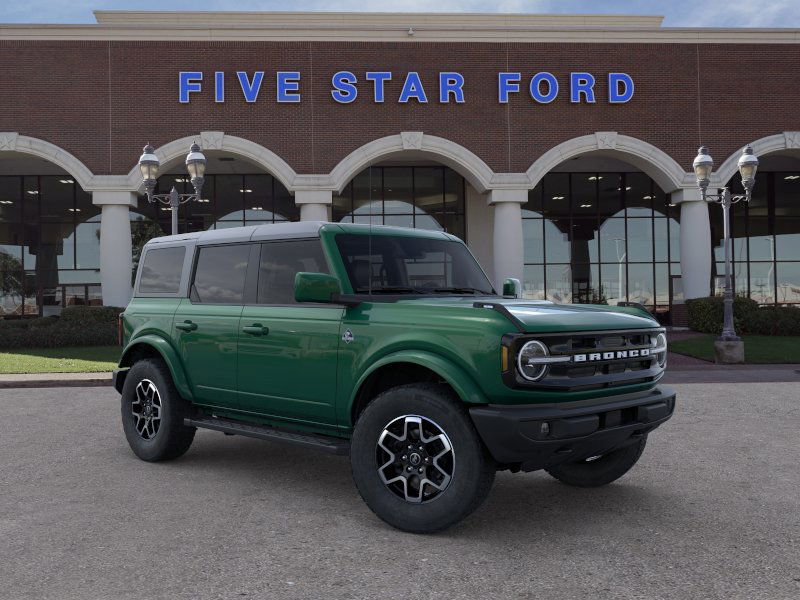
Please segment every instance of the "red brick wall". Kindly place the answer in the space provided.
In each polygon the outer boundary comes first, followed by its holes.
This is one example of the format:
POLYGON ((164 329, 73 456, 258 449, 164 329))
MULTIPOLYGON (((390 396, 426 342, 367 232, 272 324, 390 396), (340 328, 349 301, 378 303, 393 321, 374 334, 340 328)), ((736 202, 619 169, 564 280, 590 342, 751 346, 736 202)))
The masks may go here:
POLYGON ((566 139, 600 130, 612 130, 647 141, 668 153, 688 169, 700 142, 708 144, 719 163, 744 143, 787 130, 800 130, 797 66, 800 62, 800 45, 597 44, 297 42, 114 42, 0 41, 0 131, 13 131, 50 141, 75 155, 97 174, 127 174, 147 141, 157 145, 203 130, 219 130, 254 141, 276 152, 299 173, 325 173, 358 146, 385 135, 413 129, 444 137, 468 147, 497 172, 522 172, 542 153, 566 139), (536 105, 527 93, 527 76, 545 70, 556 74, 562 91, 550 105, 536 105), (597 77, 597 104, 570 104, 568 93, 569 71, 589 71, 597 77), (633 77, 637 88, 633 101, 622 105, 607 104, 606 76, 609 71, 627 72, 633 77), (275 71, 300 70, 302 102, 296 105, 275 103, 275 71), (331 99, 330 75, 339 70, 352 70, 359 78, 359 98, 344 106, 331 99), (461 72, 466 77, 464 105, 438 103, 438 71, 461 72), (406 71, 418 70, 428 93, 428 105, 396 103, 406 71), (205 73, 203 94, 194 94, 189 104, 178 103, 178 71, 195 69, 205 73), (237 70, 267 72, 257 103, 246 104, 234 76, 237 70), (521 91, 506 106, 497 102, 497 72, 522 71, 521 91), (386 103, 373 104, 371 84, 362 79, 367 70, 393 71, 394 79, 386 84, 386 103), (214 103, 213 71, 227 71, 225 104, 214 103))

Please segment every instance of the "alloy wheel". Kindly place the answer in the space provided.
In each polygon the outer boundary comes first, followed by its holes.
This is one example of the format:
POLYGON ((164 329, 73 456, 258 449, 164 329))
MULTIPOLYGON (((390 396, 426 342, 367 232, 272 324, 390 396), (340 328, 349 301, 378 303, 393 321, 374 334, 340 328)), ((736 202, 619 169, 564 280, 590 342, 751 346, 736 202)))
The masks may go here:
POLYGON ((376 446, 376 461, 378 473, 382 481, 393 494, 410 503, 425 503, 438 498, 451 482, 455 464, 455 453, 450 439, 440 426, 428 418, 416 415, 405 415, 396 418, 384 427, 376 446))
POLYGON ((153 382, 147 379, 142 379, 135 388, 135 398, 131 404, 131 408, 134 419, 135 428, 139 436, 146 440, 151 440, 157 435, 161 421, 161 413, 162 407, 160 394, 157 388, 153 382))

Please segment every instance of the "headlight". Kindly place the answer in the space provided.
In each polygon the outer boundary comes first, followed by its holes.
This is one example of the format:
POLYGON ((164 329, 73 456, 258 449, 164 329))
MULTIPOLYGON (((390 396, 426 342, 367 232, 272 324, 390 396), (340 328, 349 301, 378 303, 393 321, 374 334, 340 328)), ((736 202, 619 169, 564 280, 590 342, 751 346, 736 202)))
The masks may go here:
POLYGON ((665 333, 660 333, 651 340, 652 347, 651 354, 655 356, 658 363, 661 368, 665 368, 667 360, 667 341, 665 333))
POLYGON ((525 343, 518 354, 517 361, 518 370, 522 377, 529 381, 539 381, 545 374, 548 367, 548 363, 545 359, 550 355, 546 345, 536 340, 525 343))

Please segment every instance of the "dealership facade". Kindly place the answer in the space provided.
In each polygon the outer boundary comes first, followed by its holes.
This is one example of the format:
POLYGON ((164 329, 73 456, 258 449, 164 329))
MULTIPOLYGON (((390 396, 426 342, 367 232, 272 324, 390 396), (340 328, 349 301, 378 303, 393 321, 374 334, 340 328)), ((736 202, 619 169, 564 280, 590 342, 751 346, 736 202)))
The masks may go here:
POLYGON ((724 260, 721 209, 701 201, 691 164, 700 144, 709 146, 716 162, 710 186, 741 190, 736 165, 743 146, 751 144, 761 163, 751 203, 735 205, 732 222, 735 291, 765 304, 800 304, 800 35, 795 29, 690 29, 661 27, 661 17, 527 15, 302 13, 163 13, 98 11, 92 25, 0 25, 0 317, 51 314, 73 304, 125 305, 131 294, 131 271, 145 240, 169 232, 170 209, 146 202, 137 161, 146 142, 153 145, 162 165, 158 191, 191 191, 183 160, 193 141, 199 143, 208 160, 202 200, 180 207, 180 232, 289 220, 329 220, 443 229, 464 239, 497 285, 509 276, 521 279, 525 297, 563 302, 641 302, 669 324, 685 299, 719 293, 724 260))

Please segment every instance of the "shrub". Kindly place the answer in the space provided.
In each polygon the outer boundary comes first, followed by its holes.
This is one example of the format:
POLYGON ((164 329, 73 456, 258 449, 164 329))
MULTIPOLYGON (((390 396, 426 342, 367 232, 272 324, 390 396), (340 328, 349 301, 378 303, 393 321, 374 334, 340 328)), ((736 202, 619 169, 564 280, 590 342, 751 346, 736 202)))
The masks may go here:
MULTIPOLYGON (((760 307, 754 300, 737 296, 734 300, 734 326, 738 334, 763 335, 800 335, 800 309, 792 307, 760 307)), ((724 311, 723 299, 719 297, 693 299, 687 301, 689 326, 692 330, 704 333, 720 334, 722 330, 724 311)))
MULTIPOLYGON (((699 332, 705 333, 720 334, 722 330, 724 311, 723 300, 720 296, 687 300, 688 322, 690 329, 699 332)), ((759 309, 757 302, 737 295, 734 299, 734 325, 737 331, 743 332, 742 327, 759 309)))
POLYGON ((117 343, 117 317, 123 309, 112 307, 70 307, 64 309, 60 317, 51 316, 34 319, 4 320, 0 322, 0 349, 13 349, 20 348, 113 345, 117 343))

